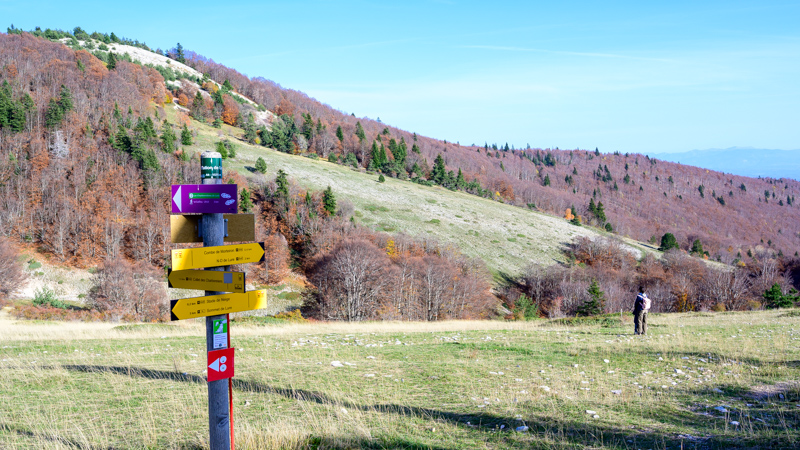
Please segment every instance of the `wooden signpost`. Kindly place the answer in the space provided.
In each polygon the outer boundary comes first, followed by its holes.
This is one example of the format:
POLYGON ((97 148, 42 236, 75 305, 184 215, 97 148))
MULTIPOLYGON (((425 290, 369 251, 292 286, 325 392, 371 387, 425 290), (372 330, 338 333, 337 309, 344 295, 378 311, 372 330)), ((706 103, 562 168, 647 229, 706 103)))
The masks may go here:
POLYGON ((204 290, 205 296, 171 301, 171 319, 178 320, 205 317, 208 360, 208 396, 210 449, 230 449, 233 441, 232 388, 234 349, 230 346, 229 313, 266 308, 266 290, 245 291, 245 273, 230 271, 230 265, 264 261, 264 243, 249 243, 225 246, 224 242, 254 241, 254 215, 236 215, 238 197, 237 186, 221 184, 222 174, 221 155, 216 152, 204 152, 201 156, 201 185, 173 185, 171 197, 173 214, 171 218, 171 242, 176 243, 203 242, 203 248, 179 249, 171 251, 171 268, 168 277, 170 287, 204 290))

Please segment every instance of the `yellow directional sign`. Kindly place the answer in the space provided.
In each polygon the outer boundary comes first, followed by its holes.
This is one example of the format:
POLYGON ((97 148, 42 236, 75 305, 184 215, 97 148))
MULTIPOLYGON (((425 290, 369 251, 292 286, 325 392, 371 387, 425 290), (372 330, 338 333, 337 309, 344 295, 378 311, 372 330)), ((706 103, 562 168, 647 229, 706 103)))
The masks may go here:
POLYGON ((172 266, 172 270, 181 270, 223 266, 227 265, 259 262, 264 259, 264 250, 263 243, 250 243, 244 244, 172 250, 171 252, 172 266))
POLYGON ((171 300, 171 320, 180 320, 226 314, 237 312, 261 309, 266 308, 267 290, 256 290, 243 293, 234 293, 185 299, 171 300))
POLYGON ((180 270, 174 271, 170 270, 168 276, 168 283, 170 288, 194 289, 212 291, 245 293, 245 274, 242 272, 228 272, 204 270, 180 270))

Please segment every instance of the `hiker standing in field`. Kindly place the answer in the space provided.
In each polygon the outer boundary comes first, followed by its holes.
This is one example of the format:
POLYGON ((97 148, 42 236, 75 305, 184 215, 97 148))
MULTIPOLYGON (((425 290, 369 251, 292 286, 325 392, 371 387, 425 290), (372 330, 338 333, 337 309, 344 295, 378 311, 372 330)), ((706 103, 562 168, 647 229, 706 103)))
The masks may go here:
POLYGON ((634 316, 634 327, 636 335, 645 335, 647 330, 647 314, 651 306, 651 302, 644 290, 643 286, 639 286, 633 310, 634 316))

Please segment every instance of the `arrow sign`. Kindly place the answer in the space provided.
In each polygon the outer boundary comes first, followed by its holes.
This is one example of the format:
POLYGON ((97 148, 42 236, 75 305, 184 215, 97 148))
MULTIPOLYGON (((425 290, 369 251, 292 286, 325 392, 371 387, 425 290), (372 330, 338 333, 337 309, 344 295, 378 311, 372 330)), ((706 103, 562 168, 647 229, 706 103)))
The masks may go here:
POLYGON ((249 243, 243 244, 172 250, 171 252, 172 266, 172 270, 180 270, 222 266, 234 264, 240 264, 264 261, 264 243, 249 243))
MULTIPOLYGON (((171 243, 197 243, 202 242, 202 237, 199 236, 199 226, 202 216, 198 215, 170 215, 171 243)), ((224 214, 223 218, 227 223, 227 236, 224 237, 224 242, 250 242, 255 240, 255 223, 253 214, 224 214)))
POLYGON ((237 185, 233 184, 212 184, 208 185, 172 185, 172 213, 176 214, 191 213, 226 213, 235 214, 238 209, 237 185))
POLYGON ((261 309, 266 308, 267 290, 256 290, 243 293, 234 293, 183 299, 171 300, 171 320, 180 320, 227 314, 237 312, 261 309))
POLYGON ((208 352, 208 372, 207 381, 210 382, 234 377, 234 358, 235 348, 227 348, 225 349, 213 350, 208 352))
POLYGON ((242 272, 228 272, 196 270, 182 270, 174 271, 170 270, 168 274, 168 284, 170 288, 195 289, 200 290, 243 293, 245 292, 245 274, 242 272))

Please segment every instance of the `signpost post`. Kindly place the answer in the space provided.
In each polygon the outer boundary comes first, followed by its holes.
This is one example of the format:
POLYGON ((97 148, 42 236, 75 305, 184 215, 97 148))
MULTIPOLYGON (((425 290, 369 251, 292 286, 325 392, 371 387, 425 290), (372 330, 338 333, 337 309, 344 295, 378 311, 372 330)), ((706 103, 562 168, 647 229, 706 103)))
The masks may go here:
MULTIPOLYGON (((229 384, 226 379, 219 379, 212 381, 209 375, 208 389, 209 424, 210 436, 210 449, 231 449, 232 432, 230 412, 229 384)), ((222 246, 224 242, 224 224, 223 213, 237 213, 237 207, 235 203, 237 199, 236 189, 234 185, 233 194, 233 210, 214 210, 209 213, 204 213, 201 228, 204 247, 215 246, 222 246)), ((217 152, 204 152, 201 156, 201 176, 203 185, 222 185, 221 155, 217 152)), ((206 339, 208 352, 228 348, 230 343, 226 341, 224 347, 214 347, 214 321, 224 320, 228 321, 227 314, 206 316, 206 339)), ((182 194, 178 196, 181 203, 178 213, 183 213, 183 206, 189 207, 195 205, 184 204, 182 194)), ((208 270, 229 271, 229 266, 210 267, 208 270)), ((220 203, 207 203, 215 208, 222 208, 229 199, 220 203)), ((220 295, 225 292, 213 291, 205 291, 206 296, 220 295)), ((173 192, 173 213, 175 209, 175 192, 173 192)), ((205 212, 201 210, 191 212, 205 212)), ((204 192, 215 192, 210 190, 204 192)))
POLYGON ((210 445, 211 450, 230 450, 233 442, 232 391, 232 378, 234 374, 234 349, 230 346, 229 313, 266 308, 267 290, 245 291, 245 274, 241 272, 230 272, 230 265, 264 261, 265 252, 263 243, 248 243, 223 246, 224 242, 254 241, 254 215, 237 215, 238 194, 236 185, 222 184, 221 155, 216 152, 204 152, 201 156, 201 173, 202 185, 172 185, 171 243, 186 243, 203 242, 203 248, 176 249, 171 251, 171 268, 168 275, 169 287, 204 290, 205 296, 171 301, 171 320, 179 320, 206 317, 206 341, 208 360, 207 375, 210 445))

